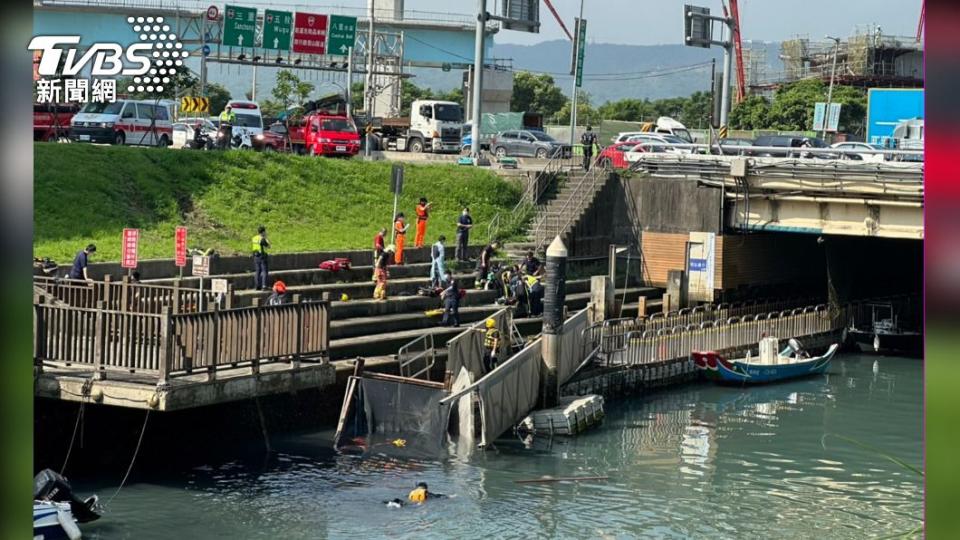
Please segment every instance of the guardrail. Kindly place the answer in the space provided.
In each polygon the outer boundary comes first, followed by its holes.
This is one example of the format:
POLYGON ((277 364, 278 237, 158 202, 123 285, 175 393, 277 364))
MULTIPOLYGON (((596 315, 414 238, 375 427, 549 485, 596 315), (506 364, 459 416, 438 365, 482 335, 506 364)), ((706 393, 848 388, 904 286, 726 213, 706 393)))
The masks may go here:
POLYGON ((839 330, 846 320, 846 307, 838 311, 829 309, 826 304, 801 308, 711 321, 655 330, 631 331, 624 336, 622 348, 610 350, 607 354, 598 356, 595 361, 606 366, 633 366, 689 357, 691 350, 718 350, 756 345, 763 336, 776 336, 781 338, 809 336, 839 330))
POLYGON ((436 352, 434 344, 434 338, 432 333, 426 333, 400 348, 398 352, 399 372, 401 377, 410 378, 418 378, 422 375, 426 374, 426 380, 429 380, 429 376, 430 370, 434 367, 436 358, 436 352), (422 362, 424 365, 414 372, 416 362, 422 362))
MULTIPOLYGON (((102 301, 105 309, 126 312, 160 314, 165 307, 169 307, 174 314, 198 312, 201 306, 213 306, 219 300, 219 295, 208 290, 202 292, 198 289, 185 288, 175 282, 173 286, 155 285, 131 282, 126 276, 120 281, 113 280, 108 274, 103 281, 88 281, 34 276, 34 286, 36 291, 73 307, 93 309, 102 301)), ((232 308, 232 289, 228 287, 228 293, 224 297, 226 309, 232 308)))
POLYGON ((208 381, 214 379, 219 369, 249 366, 255 374, 263 362, 288 361, 296 368, 304 357, 327 357, 329 348, 329 306, 327 302, 300 302, 275 306, 221 310, 217 307, 208 312, 175 314, 166 306, 160 314, 127 312, 108 310, 101 300, 94 309, 52 304, 41 302, 34 302, 34 364, 41 372, 45 362, 92 367, 96 378, 106 378, 111 370, 155 376, 158 385, 166 384, 170 378, 193 374, 198 371, 206 372, 208 381))

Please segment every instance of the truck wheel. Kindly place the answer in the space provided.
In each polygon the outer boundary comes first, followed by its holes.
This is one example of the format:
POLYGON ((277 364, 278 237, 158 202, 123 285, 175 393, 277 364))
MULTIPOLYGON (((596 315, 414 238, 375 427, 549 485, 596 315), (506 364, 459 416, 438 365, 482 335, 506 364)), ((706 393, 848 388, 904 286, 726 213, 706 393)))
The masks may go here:
POLYGON ((168 135, 162 135, 159 140, 159 147, 164 148, 166 148, 170 146, 170 142, 168 137, 166 136, 168 135))
POLYGON ((114 140, 114 144, 121 145, 125 144, 125 136, 124 132, 120 131, 118 131, 115 135, 114 140))
POLYGON ((424 145, 422 140, 418 139, 412 139, 410 143, 408 148, 411 153, 419 153, 423 152, 424 145))
POLYGON ((495 154, 497 158, 501 158, 506 157, 507 153, 505 148, 503 147, 496 147, 494 151, 495 154))
POLYGON ((309 156, 314 156, 318 155, 316 153, 315 146, 313 145, 311 145, 308 150, 308 152, 307 152, 309 156))
POLYGON ((545 159, 547 156, 547 150, 544 148, 538 148, 536 152, 536 158, 541 159, 545 159))
POLYGON ((612 162, 610 158, 602 158, 599 163, 600 167, 605 170, 611 170, 612 168, 612 162))

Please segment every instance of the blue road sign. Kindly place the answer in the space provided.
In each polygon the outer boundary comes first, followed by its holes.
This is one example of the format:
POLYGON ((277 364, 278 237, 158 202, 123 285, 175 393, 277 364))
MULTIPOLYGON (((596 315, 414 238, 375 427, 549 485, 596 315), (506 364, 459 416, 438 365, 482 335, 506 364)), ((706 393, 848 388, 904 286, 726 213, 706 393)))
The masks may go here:
POLYGON ((208 56, 211 52, 211 48, 210 46, 205 44, 202 48, 202 52, 204 56, 208 56))

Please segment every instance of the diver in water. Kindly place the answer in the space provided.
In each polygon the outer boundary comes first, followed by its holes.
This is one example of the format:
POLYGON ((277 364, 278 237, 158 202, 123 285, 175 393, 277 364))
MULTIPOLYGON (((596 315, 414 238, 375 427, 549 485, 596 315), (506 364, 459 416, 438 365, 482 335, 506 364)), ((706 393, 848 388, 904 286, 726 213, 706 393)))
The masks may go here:
POLYGON ((419 504, 425 503, 427 499, 446 498, 449 496, 443 494, 435 493, 429 491, 427 483, 423 482, 419 482, 414 490, 408 494, 408 502, 398 498, 382 502, 389 508, 400 508, 404 506, 408 503, 419 504))

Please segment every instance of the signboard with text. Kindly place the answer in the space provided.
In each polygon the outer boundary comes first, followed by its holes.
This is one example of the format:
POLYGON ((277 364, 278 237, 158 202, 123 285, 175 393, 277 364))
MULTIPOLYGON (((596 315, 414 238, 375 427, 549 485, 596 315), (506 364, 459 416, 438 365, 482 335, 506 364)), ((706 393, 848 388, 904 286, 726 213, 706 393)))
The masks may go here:
POLYGON ((355 44, 357 19, 354 17, 331 15, 329 20, 328 41, 326 50, 331 54, 340 55, 347 55, 350 48, 353 48, 355 44))
POLYGON ((223 46, 254 47, 254 43, 257 23, 257 9, 229 5, 225 5, 222 41, 223 46))
POLYGON ((128 228, 124 228, 122 238, 122 255, 121 266, 124 268, 136 268, 138 261, 138 251, 139 229, 128 228))
POLYGON ((313 54, 326 54, 327 32, 327 25, 328 19, 327 15, 314 14, 297 12, 295 16, 293 34, 293 51, 298 53, 313 54))
POLYGON ((838 130, 841 103, 830 103, 829 112, 827 110, 827 104, 824 102, 817 102, 815 105, 814 116, 812 129, 817 131, 824 130, 834 132, 838 130), (826 121, 826 127, 823 126, 826 121))
POLYGON ((182 267, 186 266, 187 242, 187 227, 176 227, 175 238, 175 266, 182 267))
POLYGON ((582 87, 583 66, 585 50, 587 21, 584 19, 577 19, 577 57, 575 74, 576 78, 576 87, 582 87))
POLYGON ((292 12, 270 10, 266 10, 264 14, 263 26, 262 47, 268 49, 286 51, 290 50, 293 16, 292 12))

